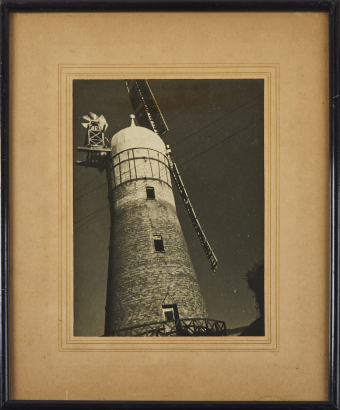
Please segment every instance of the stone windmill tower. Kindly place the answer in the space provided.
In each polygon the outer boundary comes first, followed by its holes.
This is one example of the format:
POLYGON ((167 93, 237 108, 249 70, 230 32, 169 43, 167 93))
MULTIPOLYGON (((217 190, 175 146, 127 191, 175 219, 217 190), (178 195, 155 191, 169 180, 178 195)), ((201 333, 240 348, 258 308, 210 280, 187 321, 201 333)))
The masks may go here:
POLYGON ((83 117, 90 122, 82 124, 87 128, 86 146, 77 149, 86 153, 86 160, 76 162, 80 165, 96 167, 102 172, 105 168, 107 176, 111 223, 105 325, 105 336, 191 336, 226 335, 226 328, 224 322, 209 319, 177 215, 172 187, 171 174, 179 190, 213 269, 217 268, 217 260, 198 222, 170 151, 165 145, 161 137, 167 130, 166 125, 146 80, 130 80, 125 82, 140 126, 135 125, 135 116, 131 114, 131 126, 120 131, 113 136, 109 148, 106 144, 104 134, 107 124, 104 118, 91 113, 91 117, 83 117))

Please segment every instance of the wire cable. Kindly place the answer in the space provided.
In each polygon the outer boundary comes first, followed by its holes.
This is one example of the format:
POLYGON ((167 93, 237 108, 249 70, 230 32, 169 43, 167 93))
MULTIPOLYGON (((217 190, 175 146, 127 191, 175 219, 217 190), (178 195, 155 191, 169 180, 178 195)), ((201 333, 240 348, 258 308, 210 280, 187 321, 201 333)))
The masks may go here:
MULTIPOLYGON (((176 146, 184 141, 189 138, 204 130, 215 123, 231 114, 237 110, 245 106, 251 102, 257 99, 263 95, 264 94, 261 94, 257 96, 250 100, 246 103, 238 107, 222 116, 208 124, 207 125, 191 134, 190 134, 178 142, 172 145, 172 147, 176 146)), ((245 109, 240 115, 244 112, 248 110, 249 109, 245 109)), ((250 108, 254 107, 253 106, 249 107, 250 108)), ((233 121, 232 119, 231 123, 233 121)))
MULTIPOLYGON (((200 153, 197 154, 193 157, 182 163, 178 164, 178 166, 182 166, 202 155, 207 152, 216 147, 222 143, 230 139, 241 132, 249 128, 259 122, 262 119, 258 119, 240 130, 237 131, 226 138, 220 141, 214 145, 208 148, 200 153)), ((83 218, 73 223, 77 223, 93 215, 98 212, 98 215, 93 216, 93 218, 92 218, 76 228, 75 230, 76 230, 88 223, 91 220, 100 214, 103 210, 107 208, 110 204, 107 205, 97 210, 83 218)), ((120 198, 121 199, 122 199, 140 189, 144 189, 145 187, 144 186, 140 188, 136 188, 132 190, 120 198)), ((161 175, 162 177, 166 175, 166 171, 165 173, 161 175)))
POLYGON ((196 155, 190 159, 180 164, 180 166, 182 166, 202 155, 219 145, 224 142, 228 140, 239 133, 249 128, 253 125, 260 121, 260 119, 252 123, 240 130, 231 135, 224 139, 220 141, 214 145, 208 148, 200 153, 196 155))
MULTIPOLYGON (((260 97, 262 94, 248 101, 247 103, 240 106, 230 112, 215 120, 211 123, 198 130, 176 143, 172 145, 172 148, 185 140, 209 127, 210 126, 216 123, 227 116, 241 108, 260 97)), ((217 130, 210 135, 210 136, 214 135, 218 132, 224 128, 229 125, 238 118, 245 112, 251 108, 256 104, 253 104, 240 113, 240 114, 232 119, 217 130)), ((75 197, 75 201, 92 192, 97 189, 98 189, 106 184, 106 182, 99 185, 90 191, 76 198, 75 197)), ((189 152, 193 150, 197 146, 201 144, 199 143, 192 147, 178 158, 181 158, 189 152)), ((149 138, 145 138, 137 147, 141 147, 141 145, 149 138)), ((123 176, 131 171, 126 171, 120 175, 123 176)), ((165 156, 166 150, 160 152, 165 156)), ((149 157, 152 159, 157 157, 158 153, 153 157, 149 157)), ((136 168, 140 166, 137 164, 136 168)), ((144 164, 139 164, 142 165, 144 164)))
POLYGON ((76 198, 74 198, 74 201, 76 201, 80 199, 94 191, 105 185, 107 185, 107 184, 106 180, 105 182, 98 186, 97 186, 91 190, 83 194, 76 198))
MULTIPOLYGON (((222 129, 231 124, 231 123, 242 115, 242 112, 241 114, 234 118, 230 121, 227 123, 223 125, 217 130, 211 134, 210 133, 210 137, 221 131, 222 129)), ((187 153, 192 151, 192 148, 194 148, 202 144, 198 143, 178 157, 178 159, 179 159, 185 156, 187 153)))
MULTIPOLYGON (((201 101, 205 94, 193 100, 193 102, 187 106, 186 107, 184 110, 182 110, 176 115, 168 121, 169 124, 173 122, 178 116, 184 112, 189 108, 193 106, 195 102, 200 101, 201 101)), ((217 85, 211 88, 210 87, 209 93, 218 87, 220 87, 220 84, 217 84, 217 85)))
POLYGON ((100 177, 100 173, 99 175, 97 174, 94 178, 89 181, 84 185, 81 187, 78 186, 76 190, 74 190, 74 193, 76 193, 80 191, 89 185, 99 177, 100 177))
POLYGON ((109 206, 110 205, 105 205, 105 206, 98 209, 94 211, 88 215, 76 221, 74 221, 74 224, 78 223, 85 219, 86 219, 92 215, 96 214, 96 213, 101 211, 109 206))
POLYGON ((104 207, 95 215, 87 221, 85 222, 81 225, 76 228, 75 227, 75 231, 79 229, 83 226, 89 222, 93 219, 97 217, 100 214, 107 208, 109 207, 109 203, 108 205, 104 207))

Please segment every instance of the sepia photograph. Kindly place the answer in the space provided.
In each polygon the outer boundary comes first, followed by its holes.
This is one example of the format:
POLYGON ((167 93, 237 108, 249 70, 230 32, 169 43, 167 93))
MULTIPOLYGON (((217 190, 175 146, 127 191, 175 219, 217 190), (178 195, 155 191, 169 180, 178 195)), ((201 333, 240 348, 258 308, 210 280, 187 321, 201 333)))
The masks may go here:
POLYGON ((264 79, 163 79, 117 80, 73 80, 73 158, 74 304, 74 336, 265 336, 264 259, 264 79))
POLYGON ((215 11, 196 0, 185 10, 176 3, 169 10, 163 5, 110 3, 106 1, 99 7, 87 0, 58 7, 16 2, 10 9, 4 2, 2 15, 5 52, 3 64, 3 195, 3 384, 1 404, 7 407, 96 408, 137 407, 250 407, 337 407, 338 359, 338 193, 339 169, 337 135, 339 95, 337 88, 339 3, 291 4, 288 8, 250 1, 254 12, 222 2, 215 11))

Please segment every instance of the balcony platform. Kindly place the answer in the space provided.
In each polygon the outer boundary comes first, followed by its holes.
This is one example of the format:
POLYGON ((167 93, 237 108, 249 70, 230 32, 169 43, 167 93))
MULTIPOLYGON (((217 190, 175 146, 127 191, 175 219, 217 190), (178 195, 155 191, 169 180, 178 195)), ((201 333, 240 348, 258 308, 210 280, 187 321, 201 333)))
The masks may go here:
POLYGON ((171 321, 153 322, 136 326, 120 329, 115 331, 114 334, 108 334, 104 336, 137 336, 141 337, 162 336, 227 336, 227 330, 225 322, 204 318, 191 318, 189 319, 176 319, 171 321))

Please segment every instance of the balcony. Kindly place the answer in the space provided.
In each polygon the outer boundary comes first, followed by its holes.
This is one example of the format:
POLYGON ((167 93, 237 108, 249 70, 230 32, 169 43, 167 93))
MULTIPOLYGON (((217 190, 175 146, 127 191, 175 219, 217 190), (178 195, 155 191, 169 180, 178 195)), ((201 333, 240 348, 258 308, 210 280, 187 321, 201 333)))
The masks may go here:
POLYGON ((145 324, 116 330, 113 335, 105 335, 108 336, 138 336, 142 337, 161 336, 227 336, 227 331, 225 322, 211 319, 201 318, 193 318, 189 319, 177 319, 169 321, 156 322, 152 322, 145 324))

